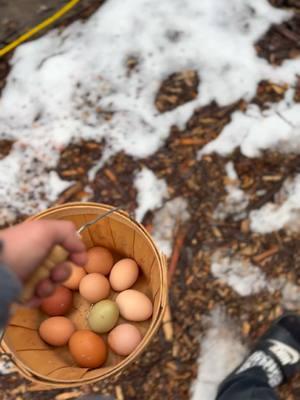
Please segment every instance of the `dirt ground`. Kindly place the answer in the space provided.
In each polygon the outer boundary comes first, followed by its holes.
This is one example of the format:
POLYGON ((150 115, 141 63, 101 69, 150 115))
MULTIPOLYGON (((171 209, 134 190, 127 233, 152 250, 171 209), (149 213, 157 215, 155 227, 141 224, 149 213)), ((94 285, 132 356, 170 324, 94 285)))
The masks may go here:
MULTIPOLYGON (((94 193, 90 199, 115 204, 128 204, 129 208, 135 206, 135 192, 132 187, 133 173, 139 166, 147 166, 167 182, 173 197, 182 196, 188 201, 191 218, 185 225, 177 227, 174 253, 170 261, 171 268, 170 301, 173 332, 170 338, 162 328, 147 350, 126 372, 119 377, 98 384, 81 387, 75 390, 36 392, 29 391, 28 385, 15 373, 0 377, 1 399, 59 400, 75 398, 84 393, 100 393, 114 396, 117 400, 188 400, 191 385, 197 374, 197 359, 199 352, 199 337, 204 328, 204 316, 217 305, 225 308, 229 316, 236 320, 245 342, 251 344, 283 310, 280 306, 281 292, 263 292, 250 298, 241 298, 230 288, 213 279, 210 270, 211 255, 217 250, 230 249, 231 254, 242 254, 262 269, 271 278, 283 276, 300 285, 300 248, 299 237, 282 230, 265 236, 250 232, 248 216, 249 212, 273 200, 287 177, 291 177, 300 172, 300 155, 284 155, 267 151, 262 158, 250 160, 237 151, 229 158, 214 155, 206 156, 201 164, 196 161, 196 154, 204 145, 218 136, 235 110, 243 110, 247 104, 242 100, 229 106, 221 107, 214 103, 196 110, 182 131, 174 126, 166 144, 153 156, 139 161, 122 153, 118 154, 99 171, 92 185, 94 193), (233 161, 241 183, 241 187, 251 198, 243 221, 236 221, 230 217, 221 222, 214 219, 213 211, 225 196, 226 173, 224 167, 229 160, 233 161), (176 262, 175 252, 180 251, 180 259, 176 262), (263 189, 266 195, 259 196, 263 189)), ((279 26, 272 27, 256 45, 258 54, 275 65, 288 58, 300 57, 300 16, 297 12, 300 2, 296 0, 271 0, 273 5, 295 9, 295 16, 289 21, 279 26)), ((81 142, 68 146, 62 153, 57 170, 61 177, 76 182, 71 189, 62 194, 58 202, 79 200, 87 195, 83 190, 88 170, 100 157, 103 143, 81 142)), ((197 92, 200 78, 195 71, 176 71, 163 83, 156 97, 156 106, 160 113, 172 109, 194 98, 197 92), (171 89, 175 87, 177 93, 175 98, 171 89)), ((269 102, 279 102, 288 87, 275 85, 271 82, 261 82, 257 89, 257 94, 249 103, 256 103, 262 108, 267 108, 269 102)), ((300 400, 300 376, 280 389, 280 398, 286 400, 300 400)), ((2 22, 5 17, 2 11, 2 3, 12 15, 12 20, 18 19, 18 10, 10 2, 0 1, 2 22)), ((7 57, 0 65, 0 90, 8 70, 7 57)), ((149 212, 144 221, 151 232, 153 215, 149 212)), ((88 12, 99 6, 100 2, 86 1, 88 12)), ((10 150, 10 143, 2 143, 1 153, 4 157, 10 150)), ((295 99, 300 102, 300 85, 295 99)), ((48 0, 41 3, 47 7, 53 3, 48 0)), ((30 0, 30 6, 41 2, 30 0)), ((28 25, 32 22, 28 12, 28 25)))
MULTIPOLYGON (((68 0, 58 0, 54 1, 48 0, 21 0, 12 1, 6 0, 0 0, 0 47, 2 47, 18 37, 20 35, 52 15, 56 11, 68 2, 68 0)), ((56 23, 56 27, 70 20, 75 18, 80 15, 81 18, 88 16, 88 14, 96 9, 104 1, 94 0, 82 0, 76 7, 63 17, 63 19, 56 23)), ((49 29, 53 29, 53 25, 49 28, 49 29)), ((45 32, 44 30, 41 34, 45 32)))

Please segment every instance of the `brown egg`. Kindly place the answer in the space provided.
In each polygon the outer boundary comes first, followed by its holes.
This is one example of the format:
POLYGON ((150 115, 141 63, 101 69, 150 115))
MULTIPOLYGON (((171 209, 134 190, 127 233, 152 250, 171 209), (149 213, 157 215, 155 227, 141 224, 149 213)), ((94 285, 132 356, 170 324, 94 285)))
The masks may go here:
POLYGON ((72 307, 73 296, 70 290, 62 286, 58 286, 52 295, 47 297, 42 300, 40 307, 42 311, 51 316, 57 316, 66 314, 72 307))
POLYGON ((99 301, 108 297, 110 292, 110 286, 109 282, 107 278, 101 274, 97 273, 90 273, 85 276, 81 281, 79 287, 79 291, 82 297, 91 303, 95 303, 99 301))
POLYGON ((115 291, 122 291, 130 288, 136 281, 138 277, 139 271, 138 265, 134 260, 129 258, 126 258, 119 261, 114 265, 112 269, 109 277, 110 283, 112 287, 115 291))
POLYGON ((96 272, 105 275, 109 274, 110 271, 113 265, 113 257, 109 250, 103 247, 94 247, 90 249, 89 249, 87 253, 88 255, 88 261, 85 266, 86 272, 91 273, 96 272))
POLYGON ((64 317, 59 316, 57 317, 52 317, 47 319, 42 322, 39 328, 39 333, 42 339, 47 343, 54 346, 61 346, 66 345, 74 331, 75 331, 75 327, 73 323, 68 319, 64 317))
POLYGON ((69 289, 74 290, 78 290, 81 279, 86 275, 86 272, 84 268, 76 265, 74 263, 70 262, 68 263, 71 269, 71 274, 67 280, 63 282, 63 286, 64 286, 69 289))
POLYGON ((91 368, 95 368, 99 367, 106 361, 107 355, 107 348, 102 338, 98 335, 88 330, 79 330, 74 333, 71 337, 69 341, 69 349, 72 356, 76 362, 80 367, 91 368))
POLYGON ((112 350, 117 354, 122 356, 126 356, 130 354, 138 345, 142 340, 142 336, 139 330, 134 325, 125 323, 117 326, 109 333, 108 338, 108 343, 112 350))
POLYGON ((119 308, 120 313, 122 317, 130 321, 144 321, 150 318, 153 311, 153 307, 151 302, 149 298, 143 293, 136 290, 129 289, 122 292, 116 297, 116 302, 119 308))

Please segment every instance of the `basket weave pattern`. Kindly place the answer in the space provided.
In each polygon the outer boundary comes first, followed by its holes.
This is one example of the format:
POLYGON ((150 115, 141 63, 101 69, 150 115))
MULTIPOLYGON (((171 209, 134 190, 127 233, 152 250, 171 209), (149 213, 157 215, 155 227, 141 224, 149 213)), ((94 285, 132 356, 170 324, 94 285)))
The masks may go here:
MULTIPOLYGON (((51 347, 41 340, 37 331, 40 323, 45 317, 39 310, 35 309, 20 308, 13 316, 6 330, 1 346, 3 351, 11 355, 13 361, 22 375, 33 382, 41 383, 55 387, 72 387, 101 380, 120 372, 134 360, 143 350, 149 342, 159 327, 166 305, 167 295, 166 261, 164 256, 159 252, 148 233, 141 225, 134 221, 124 212, 118 211, 84 231, 81 236, 87 247, 103 246, 111 250, 116 260, 126 257, 135 259, 143 272, 133 287, 149 296, 153 302, 154 310, 151 320, 135 323, 144 336, 142 341, 135 351, 125 358, 116 355, 110 351, 108 358, 103 367, 91 370, 77 366, 70 355, 66 346, 57 348, 51 347)), ((49 209, 31 218, 32 219, 60 219, 73 221, 77 228, 101 214, 112 208, 106 205, 94 203, 71 203, 49 209)), ((74 297, 74 307, 67 316, 73 321, 78 329, 88 328, 86 317, 91 305, 75 292, 74 297)), ((113 292, 109 298, 114 299, 117 294, 113 292)), ((119 322, 123 322, 122 317, 119 322)))

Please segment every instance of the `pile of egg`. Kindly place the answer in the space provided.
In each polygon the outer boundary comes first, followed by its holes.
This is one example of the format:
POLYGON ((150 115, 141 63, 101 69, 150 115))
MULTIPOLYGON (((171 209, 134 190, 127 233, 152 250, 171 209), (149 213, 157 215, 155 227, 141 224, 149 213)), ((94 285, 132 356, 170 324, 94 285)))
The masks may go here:
POLYGON ((139 268, 135 260, 126 258, 114 263, 113 255, 105 247, 94 247, 88 250, 88 262, 83 268, 70 263, 72 271, 70 277, 61 286, 57 287, 54 293, 43 300, 40 309, 51 318, 44 319, 39 328, 40 337, 48 344, 54 346, 62 346, 67 345, 74 360, 80 367, 91 368, 97 368, 105 363, 108 353, 108 347, 116 354, 122 356, 128 356, 139 344, 142 340, 142 335, 138 328, 130 322, 146 321, 151 317, 153 309, 152 301, 143 293, 136 290, 130 289, 138 279, 140 273, 139 268), (73 322, 65 316, 73 307, 73 291, 79 291, 80 295, 92 305, 87 316, 89 329, 83 329, 77 330, 73 322), (114 301, 108 298, 112 290, 118 293, 114 301), (119 316, 129 322, 118 324, 119 316), (108 334, 106 341, 101 334, 108 334))

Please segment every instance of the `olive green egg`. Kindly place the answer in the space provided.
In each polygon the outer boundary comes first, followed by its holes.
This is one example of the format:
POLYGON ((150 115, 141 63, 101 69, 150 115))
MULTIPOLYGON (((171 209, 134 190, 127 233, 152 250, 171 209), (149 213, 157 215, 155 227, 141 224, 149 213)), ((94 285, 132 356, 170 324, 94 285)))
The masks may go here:
POLYGON ((119 309, 117 305, 114 301, 108 300, 102 300, 95 304, 94 305, 91 310, 88 317, 88 322, 91 330, 97 333, 106 333, 110 331, 117 323, 119 316, 119 309))

